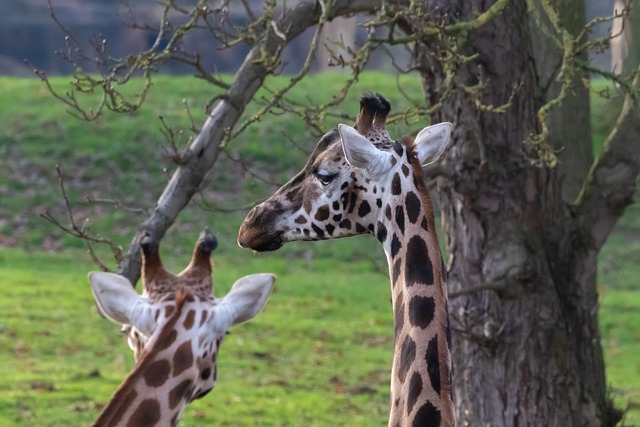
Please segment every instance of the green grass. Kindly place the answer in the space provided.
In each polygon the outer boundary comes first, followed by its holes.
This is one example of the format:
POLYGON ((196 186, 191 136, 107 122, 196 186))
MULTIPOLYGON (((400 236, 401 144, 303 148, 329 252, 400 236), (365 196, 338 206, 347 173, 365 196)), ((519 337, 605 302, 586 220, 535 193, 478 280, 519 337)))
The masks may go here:
POLYGON ((619 408, 629 410, 624 420, 624 425, 633 426, 640 425, 640 292, 636 291, 610 291, 601 296, 600 323, 606 368, 607 378, 611 395, 619 408))
MULTIPOLYGON (((252 257, 241 262, 221 255, 217 260, 214 278, 217 293, 222 296, 239 276, 261 271, 273 271, 279 276, 276 289, 263 313, 253 321, 234 328, 223 344, 219 361, 219 382, 212 395, 188 407, 181 425, 214 425, 253 426, 258 419, 262 425, 331 425, 339 419, 350 425, 382 425, 387 417, 392 322, 387 278, 366 266, 357 264, 328 276, 326 263, 303 261, 293 263, 267 257, 252 257)), ((93 420, 132 367, 132 355, 117 327, 96 313, 86 274, 92 267, 88 262, 76 260, 78 253, 45 254, 6 249, 0 251, 0 291, 3 295, 0 308, 0 425, 41 426, 86 425, 93 420)))
MULTIPOLYGON (((219 91, 201 80, 188 77, 157 76, 145 104, 136 114, 124 115, 107 111, 100 119, 89 123, 78 120, 69 113, 69 109, 50 95, 43 83, 35 79, 0 78, 0 235, 0 241, 11 240, 12 244, 31 249, 81 246, 81 242, 68 238, 38 216, 45 208, 66 223, 66 215, 54 166, 59 165, 62 170, 69 198, 78 221, 88 225, 94 233, 108 236, 121 246, 126 247, 134 230, 162 192, 175 166, 167 155, 171 146, 163 135, 160 117, 174 130, 178 149, 184 148, 192 135, 185 105, 189 105, 195 123, 201 123, 205 115, 204 106, 219 91), (119 203, 93 203, 85 201, 87 197, 112 200, 119 203)), ((314 148, 319 136, 309 132, 300 118, 292 114, 266 116, 261 121, 250 126, 226 148, 226 153, 233 158, 241 157, 246 166, 275 184, 282 184, 303 165, 309 152, 314 148)), ((174 226, 176 237, 189 229, 191 223, 197 223, 198 229, 208 224, 202 218, 212 218, 210 204, 226 210, 241 207, 243 211, 228 215, 214 213, 222 219, 215 224, 221 235, 235 239, 236 226, 247 207, 270 192, 275 186, 249 177, 238 164, 223 155, 203 187, 204 198, 198 196, 174 226)), ((387 95, 398 112, 404 111, 413 102, 400 98, 398 86, 411 94, 421 93, 417 76, 405 76, 398 80, 382 73, 365 73, 342 106, 331 111, 334 115, 325 119, 326 131, 336 126, 338 121, 349 122, 357 111, 353 108, 362 92, 379 90, 387 95)), ((326 73, 313 76, 292 93, 291 99, 300 103, 328 102, 346 77, 341 73, 326 73)), ((390 130, 399 135, 418 130, 418 124, 409 120, 390 125, 390 130)), ((54 78, 51 83, 61 94, 71 89, 67 78, 54 78)), ((267 84, 272 89, 284 84, 288 79, 280 77, 269 80, 267 84)), ((254 114, 263 105, 255 103, 248 106, 247 116, 254 114)), ((82 98, 83 105, 96 107, 95 100, 82 98)), ((264 89, 257 98, 268 94, 264 89)))
MULTIPOLYGON (((232 329, 222 346, 219 361, 219 383, 210 395, 188 407, 180 426, 214 425, 231 426, 275 425, 283 426, 384 425, 387 419, 392 320, 387 277, 373 270, 369 260, 356 261, 335 271, 327 260, 290 260, 272 255, 239 258, 223 251, 215 257, 214 284, 217 295, 223 295, 239 276, 269 270, 279 275, 276 287, 266 308, 256 319, 232 329)), ((33 426, 89 425, 133 366, 132 355, 117 327, 97 314, 85 274, 94 267, 76 251, 48 254, 12 249, 0 250, 0 392, 0 425, 33 426)), ((610 390, 619 408, 640 400, 640 291, 612 291, 602 294, 601 324, 610 390)), ((189 255, 184 255, 167 261, 174 269, 187 264, 189 255)), ((640 413, 636 410, 627 414, 626 425, 638 425, 640 413)))
MULTIPOLYGON (((205 116, 201 107, 215 92, 200 80, 159 76, 142 110, 130 116, 109 113, 92 124, 73 119, 37 80, 0 78, 0 246, 15 246, 22 249, 0 249, 0 413, 0 425, 37 426, 88 425, 133 366, 131 353, 117 327, 96 314, 85 273, 95 268, 83 252, 83 244, 42 220, 38 214, 45 208, 67 223, 54 166, 60 164, 76 219, 126 249, 136 227, 162 191, 175 165, 162 153, 168 146, 160 130, 159 115, 180 134, 177 143, 187 145, 190 125, 182 100, 187 101, 197 123, 205 116), (117 200, 119 204, 86 202, 85 196, 117 200), (41 250, 65 249, 55 254, 41 250)), ((274 254, 252 256, 235 245, 237 229, 248 208, 276 187, 250 178, 236 164, 223 156, 209 177, 201 195, 186 208, 162 241, 167 266, 177 271, 187 263, 194 239, 205 225, 213 229, 222 244, 216 253, 217 268, 214 277, 222 295, 239 276, 267 270, 278 274, 277 289, 263 313, 253 321, 233 329, 221 350, 219 384, 210 396, 188 407, 181 425, 255 425, 258 419, 262 425, 385 425, 387 417, 392 324, 386 265, 382 252, 368 237, 325 242, 290 244, 274 254), (215 208, 241 208, 228 214, 215 208), (335 270, 335 259, 341 259, 339 272, 335 270)), ((640 207, 630 206, 600 255, 598 283, 602 293, 600 317, 610 390, 619 408, 640 403, 640 284, 640 207)), ((278 185, 301 168, 317 140, 297 116, 269 116, 248 128, 226 151, 278 185)), ((353 115, 359 94, 375 89, 391 99, 395 111, 403 111, 411 102, 400 97, 397 84, 409 94, 421 94, 418 78, 407 76, 398 81, 382 73, 365 73, 337 114, 353 115)), ((343 73, 323 73, 306 80, 291 97, 296 101, 326 102, 341 84, 343 73)), ((594 152, 598 152, 615 116, 616 106, 593 96, 594 152)), ((417 130, 417 122, 392 124, 390 131, 395 135, 417 130)), ((632 409, 625 420, 626 425, 640 425, 640 410, 632 409)), ((109 251, 97 246, 97 253, 115 269, 109 251)), ((348 118, 325 117, 326 129, 348 118)), ((57 89, 66 90, 66 79, 53 79, 57 89)), ((283 77, 268 82, 272 88, 284 84, 283 77)), ((250 114, 261 106, 250 105, 250 114)))

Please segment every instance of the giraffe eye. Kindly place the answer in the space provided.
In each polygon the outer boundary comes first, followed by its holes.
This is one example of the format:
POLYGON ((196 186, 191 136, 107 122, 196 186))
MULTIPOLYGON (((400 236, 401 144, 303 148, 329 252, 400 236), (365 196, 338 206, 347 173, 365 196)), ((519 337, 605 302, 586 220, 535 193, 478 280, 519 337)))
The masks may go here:
POLYGON ((334 174, 317 171, 315 174, 316 177, 323 186, 325 186, 332 182, 337 176, 338 175, 334 173, 334 174))

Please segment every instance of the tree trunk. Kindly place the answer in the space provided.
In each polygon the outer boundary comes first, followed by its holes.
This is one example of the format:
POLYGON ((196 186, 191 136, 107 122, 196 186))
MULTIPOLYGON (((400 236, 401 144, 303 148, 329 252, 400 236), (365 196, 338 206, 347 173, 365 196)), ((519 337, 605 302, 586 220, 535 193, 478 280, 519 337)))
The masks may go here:
MULTIPOLYGON (((535 166, 536 151, 523 142, 542 129, 536 117, 538 110, 546 101, 546 85, 536 67, 535 54, 541 41, 531 32, 526 2, 509 2, 506 8, 486 25, 469 32, 460 45, 462 54, 478 56, 458 67, 455 87, 446 94, 442 84, 448 73, 437 59, 442 42, 432 38, 416 44, 416 55, 429 104, 442 99, 445 103, 433 119, 455 122, 454 141, 443 166, 444 175, 437 180, 449 252, 448 277, 453 338, 452 349, 457 416, 459 425, 521 426, 591 426, 614 425, 606 395, 603 359, 597 322, 596 259, 599 248, 594 242, 590 226, 575 215, 573 206, 564 201, 560 176, 565 170, 535 166), (510 105, 501 113, 485 106, 501 106, 511 99, 510 105), (485 85, 477 99, 471 89, 481 83, 485 85)), ((464 21, 471 21, 488 7, 485 1, 469 1, 448 14, 464 21)), ((590 151, 590 139, 583 135, 580 143, 590 151)), ((588 122, 588 109, 577 114, 588 122)))

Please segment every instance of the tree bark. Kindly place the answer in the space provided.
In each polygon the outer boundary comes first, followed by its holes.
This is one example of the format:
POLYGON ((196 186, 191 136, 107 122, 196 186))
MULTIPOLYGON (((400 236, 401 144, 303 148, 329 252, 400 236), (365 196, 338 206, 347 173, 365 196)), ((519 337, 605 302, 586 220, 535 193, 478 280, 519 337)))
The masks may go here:
MULTIPOLYGON (((185 165, 178 167, 149 216, 141 225, 138 232, 132 241, 125 257, 119 268, 119 273, 128 278, 132 283, 136 283, 140 276, 141 263, 139 241, 146 232, 159 242, 169 227, 197 191, 207 173, 213 168, 221 149, 221 144, 242 115, 245 108, 272 70, 269 66, 278 62, 282 47, 309 27, 317 24, 323 12, 321 5, 315 1, 303 1, 277 15, 281 18, 271 22, 271 26, 264 30, 262 38, 252 49, 236 74, 229 89, 207 118, 202 128, 189 147, 185 165)), ((335 0, 327 16, 329 20, 339 16, 368 11, 372 12, 380 7, 380 1, 362 0, 335 0)))
MULTIPOLYGON (((568 193, 562 182, 567 169, 534 166, 525 141, 542 129, 536 113, 548 99, 548 78, 541 78, 548 69, 536 62, 541 41, 528 25, 530 19, 525 2, 510 2, 501 14, 482 27, 468 33, 461 44, 461 53, 477 57, 457 67, 456 86, 446 94, 442 84, 450 74, 437 59, 443 41, 431 37, 416 44, 416 55, 429 105, 443 100, 444 106, 434 115, 434 121, 452 121, 455 125, 452 146, 443 165, 444 175, 437 180, 449 253, 448 277, 453 334, 452 349, 457 418, 460 425, 525 426, 591 426, 614 425, 618 416, 607 401, 603 359, 597 320, 596 256, 613 225, 630 202, 638 172, 639 128, 636 102, 630 99, 602 157, 593 164, 577 204, 570 203, 577 193, 575 182, 568 193), (491 111, 478 105, 497 106, 508 102, 515 84, 518 88, 505 112, 491 111), (479 104, 469 88, 484 84, 479 104)), ((555 141, 570 134, 561 129, 569 113, 581 117, 580 126, 588 129, 588 111, 570 99, 571 109, 558 108, 549 140, 555 141)), ((461 2, 458 9, 447 11, 449 15, 468 22, 492 5, 484 1, 461 2)), ((583 147, 592 148, 588 132, 569 142, 573 151, 583 147)), ((583 181, 587 172, 582 158, 578 174, 583 181)))

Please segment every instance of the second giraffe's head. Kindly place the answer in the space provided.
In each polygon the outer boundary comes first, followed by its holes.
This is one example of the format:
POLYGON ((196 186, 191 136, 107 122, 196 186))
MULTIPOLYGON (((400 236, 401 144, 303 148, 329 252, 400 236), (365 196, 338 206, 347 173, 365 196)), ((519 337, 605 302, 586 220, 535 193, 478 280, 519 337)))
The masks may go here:
MULTIPOLYGON (((95 299, 100 310, 104 315, 115 323, 131 325, 148 337, 148 341, 137 362, 139 365, 146 355, 155 350, 154 345, 160 337, 160 333, 170 322, 174 323, 171 335, 171 343, 164 342, 160 345, 174 345, 189 354, 185 358, 193 361, 193 365, 187 368, 197 370, 200 395, 212 389, 216 378, 216 355, 224 335, 231 326, 250 320, 262 310, 268 299, 275 281, 275 275, 267 273, 253 274, 238 279, 225 297, 217 298, 212 296, 208 298, 196 294, 188 287, 182 288, 171 297, 161 301, 152 301, 136 292, 127 278, 114 273, 98 272, 90 272, 89 279, 95 299)), ((201 397, 195 393, 194 398, 201 397)))
POLYGON ((342 124, 322 137, 302 170, 267 200, 252 209, 240 227, 238 242, 240 246, 258 251, 276 250, 286 242, 298 240, 318 240, 344 237, 367 233, 375 234, 380 231, 376 226, 383 218, 391 197, 401 196, 405 187, 402 181, 415 179, 415 170, 438 159, 448 143, 452 127, 451 123, 441 123, 422 129, 414 140, 406 138, 400 141, 393 141, 387 132, 385 122, 391 106, 381 95, 368 95, 361 98, 359 114, 353 127, 342 124))
POLYGON ((144 338, 136 358, 136 368, 121 387, 99 420, 108 420, 95 425, 112 425, 109 417, 117 415, 120 419, 144 408, 153 419, 162 419, 168 412, 175 421, 186 404, 205 395, 213 388, 217 378, 217 354, 224 335, 231 326, 249 320, 259 313, 265 305, 273 287, 275 276, 267 273, 248 275, 237 280, 227 294, 220 298, 213 296, 211 289, 211 268, 209 260, 210 253, 218 245, 212 235, 203 232, 196 246, 191 264, 176 277, 164 270, 159 258, 157 243, 147 240, 142 244, 148 285, 150 277, 163 283, 163 292, 153 297, 147 292, 143 295, 138 294, 128 279, 118 274, 99 272, 89 273, 89 279, 96 302, 102 313, 116 323, 129 325, 144 338), (144 403, 153 399, 158 400, 153 408, 145 408, 144 403))

